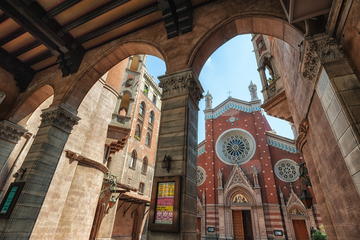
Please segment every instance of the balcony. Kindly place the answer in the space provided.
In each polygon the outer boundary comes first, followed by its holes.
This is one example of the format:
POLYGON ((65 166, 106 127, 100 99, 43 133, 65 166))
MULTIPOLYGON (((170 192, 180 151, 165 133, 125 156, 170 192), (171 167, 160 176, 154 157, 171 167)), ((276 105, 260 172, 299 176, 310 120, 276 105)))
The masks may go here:
POLYGON ((264 102, 261 107, 265 110, 268 115, 292 122, 292 119, 291 114, 289 110, 287 99, 284 88, 282 86, 281 78, 277 78, 268 83, 268 87, 266 85, 262 91, 264 98, 264 102))
POLYGON ((131 127, 131 118, 127 116, 122 116, 114 113, 112 116, 112 119, 108 127, 107 137, 106 144, 110 146, 110 154, 114 153, 123 149, 126 143, 130 133, 131 127))

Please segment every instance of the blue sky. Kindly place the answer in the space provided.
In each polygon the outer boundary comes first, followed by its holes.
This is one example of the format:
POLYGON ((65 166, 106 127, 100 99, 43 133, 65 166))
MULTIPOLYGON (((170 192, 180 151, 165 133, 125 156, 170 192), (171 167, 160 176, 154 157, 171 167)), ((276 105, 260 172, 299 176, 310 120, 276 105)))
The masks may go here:
MULTIPOLYGON (((213 97, 213 108, 229 97, 229 90, 232 97, 247 101, 251 100, 248 86, 252 80, 257 86, 259 99, 263 100, 261 83, 251 41, 251 35, 240 35, 228 41, 214 52, 209 58, 203 67, 199 77, 201 83, 205 92, 209 91, 213 97)), ((293 139, 293 134, 290 126, 288 122, 269 116, 265 114, 271 126, 279 135, 293 139)), ((156 77, 165 74, 165 64, 161 59, 152 56, 148 56, 146 61, 148 70, 150 74, 156 77)), ((205 125, 204 116, 205 102, 203 98, 198 105, 200 109, 199 114, 198 143, 205 139, 205 125)))

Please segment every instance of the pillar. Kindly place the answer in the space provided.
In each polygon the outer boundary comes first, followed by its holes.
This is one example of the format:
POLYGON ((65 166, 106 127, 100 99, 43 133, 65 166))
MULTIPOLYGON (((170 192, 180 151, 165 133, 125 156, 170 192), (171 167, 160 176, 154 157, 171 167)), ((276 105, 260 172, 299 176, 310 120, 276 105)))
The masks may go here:
POLYGON ((0 122, 0 173, 3 168, 11 153, 21 137, 22 136, 27 132, 27 130, 21 126, 12 122, 7 120, 4 120, 0 122))
MULTIPOLYGON (((155 177, 177 176, 181 176, 181 187, 179 216, 180 222, 180 229, 178 233, 160 232, 156 232, 149 229, 148 240, 160 240, 164 239, 169 240, 191 239, 196 239, 197 192, 196 179, 197 138, 198 108, 198 104, 203 92, 202 88, 195 73, 190 70, 178 72, 160 77, 160 86, 163 90, 162 97, 162 105, 157 155, 155 170, 155 177), (163 160, 165 155, 169 155, 172 159, 170 163, 170 170, 164 168, 163 160)), ((154 183, 153 188, 157 187, 154 183)))
POLYGON ((24 187, 11 214, 9 219, 1 219, 0 224, 2 239, 29 239, 33 228, 54 174, 65 144, 71 132, 74 125, 76 125, 80 118, 76 116, 76 111, 72 110, 69 106, 63 105, 59 105, 43 110, 42 116, 42 121, 33 143, 23 163, 22 168, 26 171, 23 175, 18 177, 15 181, 20 182, 25 182, 24 187))

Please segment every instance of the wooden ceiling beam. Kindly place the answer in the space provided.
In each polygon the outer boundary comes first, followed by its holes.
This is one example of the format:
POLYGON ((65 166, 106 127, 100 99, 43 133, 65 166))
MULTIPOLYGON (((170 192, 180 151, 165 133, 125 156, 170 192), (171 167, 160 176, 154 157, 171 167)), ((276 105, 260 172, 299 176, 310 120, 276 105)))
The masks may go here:
POLYGON ((2 0, 0 3, 0 7, 6 14, 12 18, 26 30, 31 33, 34 37, 47 46, 53 55, 58 57, 59 63, 64 76, 74 73, 78 70, 85 51, 81 45, 68 33, 63 30, 59 23, 47 15, 47 13, 36 1, 22 0, 2 0))
POLYGON ((25 61, 25 65, 26 64, 30 66, 37 63, 42 61, 48 58, 53 56, 50 51, 46 51, 32 58, 29 58, 31 59, 25 61))
POLYGON ((53 8, 47 13, 49 17, 53 17, 57 15, 71 7, 76 4, 80 2, 82 0, 66 0, 53 8))
POLYGON ((17 59, 1 48, 0 49, 0 66, 7 71, 12 74, 13 74, 15 80, 20 90, 23 91, 25 90, 31 81, 34 75, 34 71, 27 65, 17 59))
POLYGON ((0 23, 1 23, 9 18, 8 17, 7 15, 3 13, 3 14, 0 15, 0 23))
POLYGON ((126 24, 141 18, 150 14, 153 13, 158 10, 158 6, 157 3, 148 6, 136 12, 120 18, 110 23, 84 35, 76 39, 81 43, 87 42, 88 41, 108 32, 113 30, 126 24))
POLYGON ((20 28, 18 29, 17 29, 8 35, 0 39, 0 46, 1 46, 11 41, 25 33, 27 32, 21 28, 20 28))
POLYGON ((128 0, 115 0, 103 5, 96 9, 82 16, 68 24, 63 27, 63 28, 65 31, 69 31, 93 19, 109 11, 126 3, 130 1, 128 0))
POLYGON ((37 40, 35 40, 35 41, 28 44, 13 52, 10 53, 14 56, 19 56, 27 52, 32 49, 41 45, 41 42, 37 40))
POLYGON ((184 34, 188 32, 192 31, 193 11, 191 0, 160 0, 159 3, 160 9, 162 10, 164 23, 165 23, 165 27, 167 32, 168 39, 184 34))

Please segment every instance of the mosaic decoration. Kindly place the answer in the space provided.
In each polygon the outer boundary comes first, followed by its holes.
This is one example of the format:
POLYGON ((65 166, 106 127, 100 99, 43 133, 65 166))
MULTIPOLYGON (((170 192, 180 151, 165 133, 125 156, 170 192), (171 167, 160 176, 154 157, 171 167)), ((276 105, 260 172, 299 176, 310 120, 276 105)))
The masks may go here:
POLYGON ((221 160, 227 164, 235 164, 240 165, 250 160, 255 152, 255 143, 254 139, 251 134, 244 130, 240 129, 230 129, 222 134, 219 138, 216 145, 216 152, 218 156, 221 160))
POLYGON ((205 171, 202 167, 198 166, 197 165, 197 170, 196 172, 197 176, 196 180, 197 184, 197 186, 199 186, 203 184, 206 178, 206 173, 205 171))
POLYGON ((275 165, 274 168, 276 176, 281 180, 285 182, 295 182, 299 177, 299 168, 298 164, 294 161, 289 159, 281 159, 283 160, 279 160, 275 165))
POLYGON ((243 194, 239 193, 235 195, 232 200, 233 203, 246 203, 250 202, 248 200, 243 194))

